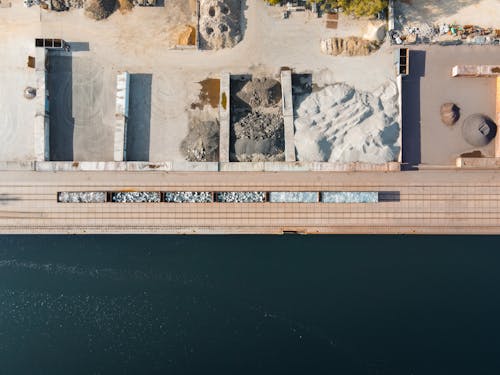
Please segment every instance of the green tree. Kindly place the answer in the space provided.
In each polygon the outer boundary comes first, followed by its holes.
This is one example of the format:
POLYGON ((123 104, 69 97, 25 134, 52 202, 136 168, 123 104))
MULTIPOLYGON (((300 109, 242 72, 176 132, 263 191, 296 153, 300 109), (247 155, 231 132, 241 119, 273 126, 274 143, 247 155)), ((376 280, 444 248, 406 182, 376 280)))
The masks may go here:
POLYGON ((377 13, 388 7, 388 0, 308 0, 309 3, 317 3, 321 4, 323 9, 326 9, 327 7, 332 8, 342 7, 346 13, 352 14, 356 16, 369 16, 377 13))

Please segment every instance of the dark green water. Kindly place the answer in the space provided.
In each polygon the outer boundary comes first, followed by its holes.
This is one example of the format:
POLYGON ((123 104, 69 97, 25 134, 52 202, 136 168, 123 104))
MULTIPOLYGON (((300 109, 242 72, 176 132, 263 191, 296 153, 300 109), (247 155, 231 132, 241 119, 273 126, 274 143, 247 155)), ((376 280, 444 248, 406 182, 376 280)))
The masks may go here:
POLYGON ((0 374, 369 374, 500 374, 500 237, 299 237, 155 237, 151 236, 89 237, 18 237, 0 236, 0 374))

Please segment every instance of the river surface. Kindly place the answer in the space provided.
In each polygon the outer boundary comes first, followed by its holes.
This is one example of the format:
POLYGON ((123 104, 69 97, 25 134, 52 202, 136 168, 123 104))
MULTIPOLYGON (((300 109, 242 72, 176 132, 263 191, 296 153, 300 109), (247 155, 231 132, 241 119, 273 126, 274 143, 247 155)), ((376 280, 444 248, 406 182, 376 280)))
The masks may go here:
POLYGON ((0 241, 0 374, 375 374, 413 375, 422 374, 500 374, 500 237, 316 236, 229 236, 225 237, 135 236, 1 236, 0 241))

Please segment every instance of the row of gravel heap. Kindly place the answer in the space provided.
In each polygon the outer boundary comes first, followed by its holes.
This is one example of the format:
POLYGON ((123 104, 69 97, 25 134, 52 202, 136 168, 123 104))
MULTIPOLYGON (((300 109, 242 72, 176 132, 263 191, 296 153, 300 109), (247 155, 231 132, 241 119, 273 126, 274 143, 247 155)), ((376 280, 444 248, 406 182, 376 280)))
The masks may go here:
POLYGON ((314 203, 318 202, 318 192, 270 192, 269 197, 269 201, 273 203, 314 203))
POLYGON ((180 203, 210 203, 213 201, 211 192, 165 192, 165 202, 180 203))
POLYGON ((58 195, 58 201, 62 203, 102 203, 106 202, 106 192, 59 192, 58 195))
POLYGON ((145 202, 150 203, 157 202, 161 202, 161 192, 119 192, 112 194, 112 202, 125 203, 132 203, 145 202))
POLYGON ((226 203, 257 203, 265 201, 265 192, 217 192, 217 202, 226 203))

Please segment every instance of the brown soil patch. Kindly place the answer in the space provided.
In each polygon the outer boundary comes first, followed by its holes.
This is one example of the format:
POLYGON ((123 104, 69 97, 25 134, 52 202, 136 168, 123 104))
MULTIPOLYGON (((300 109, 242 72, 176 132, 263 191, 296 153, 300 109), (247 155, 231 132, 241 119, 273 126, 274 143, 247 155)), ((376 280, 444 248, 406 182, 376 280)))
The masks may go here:
POLYGON ((131 0, 118 0, 119 9, 122 14, 127 12, 133 9, 133 2, 132 4, 131 0))
POLYGON ((193 103, 191 106, 192 109, 197 109, 195 108, 203 109, 204 106, 208 104, 213 108, 218 108, 219 103, 220 91, 220 79, 215 79, 209 78, 200 82, 201 88, 199 96, 199 103, 193 103))
POLYGON ((177 43, 178 45, 187 46, 194 46, 196 43, 196 28, 190 25, 185 25, 181 30, 178 35, 177 43))

